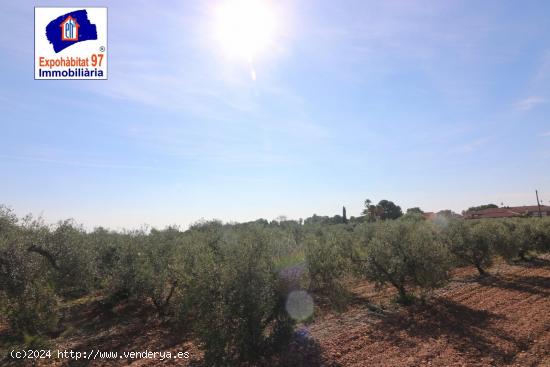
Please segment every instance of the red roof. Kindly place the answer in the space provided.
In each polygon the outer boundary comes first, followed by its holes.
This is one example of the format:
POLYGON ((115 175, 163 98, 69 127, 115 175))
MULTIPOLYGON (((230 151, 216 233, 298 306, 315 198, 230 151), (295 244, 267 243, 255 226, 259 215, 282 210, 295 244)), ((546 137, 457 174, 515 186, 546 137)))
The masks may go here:
MULTIPOLYGON (((503 208, 492 208, 475 211, 470 211, 465 213, 465 218, 501 218, 510 217, 523 216, 531 214, 538 214, 539 210, 539 206, 533 205, 535 206, 523 206, 503 208)), ((550 216, 550 206, 540 205, 540 211, 550 216)))
POLYGON ((455 213, 451 211, 449 215, 449 211, 441 211, 436 213, 432 212, 427 212, 423 213, 424 218, 428 220, 433 220, 439 217, 439 216, 443 216, 455 218, 459 218, 463 217, 459 214, 455 213))

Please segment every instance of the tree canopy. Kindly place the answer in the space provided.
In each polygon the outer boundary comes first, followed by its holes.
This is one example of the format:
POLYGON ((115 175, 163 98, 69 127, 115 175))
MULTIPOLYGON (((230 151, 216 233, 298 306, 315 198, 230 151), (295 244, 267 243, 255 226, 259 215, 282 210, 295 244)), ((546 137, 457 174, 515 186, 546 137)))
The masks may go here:
POLYGON ((402 208, 391 201, 384 199, 379 201, 377 205, 372 205, 371 199, 365 199, 365 208, 363 212, 369 222, 375 221, 379 219, 381 220, 390 219, 397 219, 403 215, 402 208))
POLYGON ((406 210, 406 214, 424 214, 424 211, 418 207, 411 207, 413 208, 409 208, 406 210))
POLYGON ((476 206, 471 207, 466 211, 477 211, 487 209, 497 208, 499 207, 495 204, 490 203, 492 204, 487 204, 476 206))

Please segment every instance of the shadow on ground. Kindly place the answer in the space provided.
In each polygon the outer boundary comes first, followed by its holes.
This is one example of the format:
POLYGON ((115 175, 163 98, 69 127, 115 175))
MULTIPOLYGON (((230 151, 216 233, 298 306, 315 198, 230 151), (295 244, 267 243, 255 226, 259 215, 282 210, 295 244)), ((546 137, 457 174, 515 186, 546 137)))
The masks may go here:
POLYGON ((478 280, 478 283, 484 285, 484 286, 495 287, 503 289, 529 293, 543 296, 544 297, 550 297, 550 278, 539 276, 519 276, 515 275, 507 276, 495 276, 489 275, 478 280))
POLYGON ((523 260, 515 262, 515 265, 530 268, 543 268, 550 269, 550 259, 544 258, 546 257, 542 257, 538 256, 528 260, 523 260))
POLYGON ((426 304, 409 306, 406 312, 401 312, 381 320, 373 330, 376 338, 381 338, 395 345, 415 348, 416 340, 420 339, 426 341, 443 338, 453 345, 456 349, 473 357, 488 357, 502 364, 509 362, 514 358, 515 352, 500 348, 495 341, 503 340, 514 345, 516 349, 523 349, 528 341, 518 339, 511 335, 507 335, 491 325, 502 317, 487 311, 475 310, 463 305, 444 299, 435 299, 426 304), (407 337, 400 337, 404 332, 407 337))
POLYGON ((329 362, 324 360, 322 356, 323 354, 320 344, 314 339, 309 336, 307 332, 302 331, 298 331, 294 340, 287 349, 282 352, 277 358, 279 360, 274 364, 270 364, 270 366, 285 367, 341 367, 341 365, 335 362, 329 362))

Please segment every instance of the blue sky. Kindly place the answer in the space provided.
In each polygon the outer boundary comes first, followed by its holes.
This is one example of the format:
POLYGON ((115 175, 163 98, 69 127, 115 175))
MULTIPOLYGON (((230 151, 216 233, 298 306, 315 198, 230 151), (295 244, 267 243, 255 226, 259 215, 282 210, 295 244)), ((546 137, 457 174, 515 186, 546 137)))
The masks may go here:
MULTIPOLYGON (((54 3, 4 0, 0 6, 0 201, 22 214, 41 214, 48 222, 71 217, 87 226, 136 227, 145 223, 160 227, 170 224, 187 225, 203 217, 239 221, 285 215, 291 218, 339 214, 344 204, 350 215, 359 215, 364 199, 391 199, 404 208, 415 206, 431 211, 449 208, 460 212, 469 206, 491 202, 508 205, 535 204, 534 190, 538 188, 545 203, 550 204, 550 5, 547 1, 277 1, 280 28, 267 49, 254 63, 257 79, 251 80, 249 64, 226 56, 211 35, 213 1, 96 1, 77 4, 109 6, 109 81, 33 81, 33 7, 54 3)), ((71 6, 75 2, 59 1, 54 5, 71 6)))

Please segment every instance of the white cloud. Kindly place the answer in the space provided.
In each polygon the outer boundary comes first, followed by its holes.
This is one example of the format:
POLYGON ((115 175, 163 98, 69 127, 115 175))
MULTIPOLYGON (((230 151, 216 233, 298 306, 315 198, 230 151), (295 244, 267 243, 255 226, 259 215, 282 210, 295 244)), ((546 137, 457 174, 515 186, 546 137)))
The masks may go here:
MULTIPOLYGON (((124 169, 147 170, 158 170, 159 168, 153 165, 137 165, 122 163, 115 163, 104 161, 88 161, 75 159, 69 160, 43 156, 26 156, 18 155, 0 154, 0 159, 5 160, 25 161, 29 162, 62 165, 84 168, 109 169, 124 169)), ((165 170, 167 169, 161 168, 165 170)))
POLYGON ((544 55, 543 60, 535 77, 535 82, 541 83, 543 82, 550 77, 550 51, 546 51, 544 55))
POLYGON ((516 102, 515 106, 516 108, 517 109, 523 111, 527 111, 532 109, 539 105, 546 103, 547 101, 546 99, 538 96, 531 96, 516 102))
POLYGON ((478 139, 463 145, 458 148, 457 151, 461 153, 468 153, 473 152, 477 150, 487 143, 489 139, 487 138, 482 138, 478 139))
POLYGON ((550 131, 549 131, 542 133, 541 136, 544 137, 550 137, 550 131))

